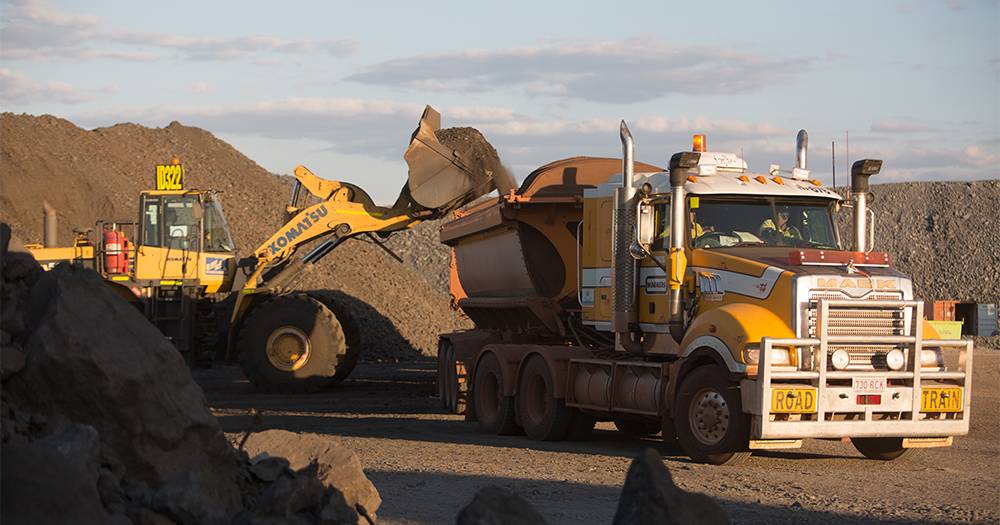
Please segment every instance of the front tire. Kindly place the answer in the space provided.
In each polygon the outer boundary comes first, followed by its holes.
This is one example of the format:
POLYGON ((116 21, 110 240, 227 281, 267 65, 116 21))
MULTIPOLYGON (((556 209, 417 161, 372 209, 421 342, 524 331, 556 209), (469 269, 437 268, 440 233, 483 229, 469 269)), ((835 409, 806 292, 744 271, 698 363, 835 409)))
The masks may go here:
POLYGON ((852 443, 859 452, 869 459, 885 461, 890 461, 899 458, 908 452, 908 449, 902 447, 902 438, 851 438, 852 443))
POLYGON ((312 392, 328 386, 337 380, 338 366, 345 358, 347 351, 347 339, 342 326, 333 312, 319 301, 304 294, 295 294, 274 297, 253 310, 243 323, 239 338, 239 359, 244 373, 254 386, 267 392, 292 393, 312 392))
POLYGON ((496 356, 491 352, 483 356, 475 370, 474 391, 473 399, 478 423, 480 430, 488 434, 507 435, 518 433, 519 428, 516 421, 514 396, 504 396, 501 366, 496 356))
POLYGON ((674 422, 678 441, 683 451, 694 461, 718 465, 736 463, 748 457, 749 418, 742 410, 739 386, 727 378, 718 367, 710 365, 694 369, 683 380, 677 393, 674 422))

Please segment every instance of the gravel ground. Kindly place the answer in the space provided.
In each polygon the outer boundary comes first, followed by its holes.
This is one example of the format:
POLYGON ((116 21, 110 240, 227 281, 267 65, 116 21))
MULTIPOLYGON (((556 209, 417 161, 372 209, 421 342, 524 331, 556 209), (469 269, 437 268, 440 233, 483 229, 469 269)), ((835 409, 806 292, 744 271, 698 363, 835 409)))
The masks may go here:
POLYGON ((292 397, 256 394, 233 367, 199 371, 195 374, 225 431, 236 434, 251 424, 246 412, 252 407, 265 411, 263 427, 323 433, 355 450, 383 498, 380 524, 435 524, 452 522, 458 512, 482 486, 493 484, 513 489, 534 504, 551 524, 610 523, 629 462, 643 446, 657 447, 679 487, 717 497, 734 523, 763 524, 814 522, 821 523, 1000 523, 1000 442, 1000 351, 976 349, 971 435, 956 439, 952 448, 916 451, 895 462, 883 463, 864 459, 852 446, 838 442, 807 441, 802 449, 759 453, 741 465, 717 467, 690 463, 678 450, 663 449, 656 440, 638 441, 623 438, 606 423, 601 423, 590 441, 535 443, 522 436, 491 436, 478 433, 474 425, 457 416, 440 413, 433 395, 434 362, 424 360, 402 364, 363 364, 341 388, 322 394, 292 397))

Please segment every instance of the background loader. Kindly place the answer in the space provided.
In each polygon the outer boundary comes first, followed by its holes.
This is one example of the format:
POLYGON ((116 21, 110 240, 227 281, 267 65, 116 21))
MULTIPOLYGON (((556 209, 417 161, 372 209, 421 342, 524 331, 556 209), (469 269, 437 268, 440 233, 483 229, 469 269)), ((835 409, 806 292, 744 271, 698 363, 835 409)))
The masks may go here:
POLYGON ((249 381, 263 390, 286 392, 313 391, 345 379, 359 360, 360 328, 334 293, 296 291, 296 280, 347 239, 364 235, 377 244, 395 232, 408 229, 425 220, 436 219, 493 190, 507 191, 514 186, 503 170, 484 170, 465 153, 448 148, 438 140, 440 113, 427 106, 403 156, 409 167, 408 179, 392 206, 377 206, 363 189, 352 184, 318 177, 301 165, 295 169, 291 200, 286 209, 287 222, 245 258, 238 259, 218 196, 214 192, 183 188, 183 168, 178 161, 157 167, 157 190, 142 191, 137 222, 97 222, 98 240, 91 239, 90 231, 79 231, 71 247, 55 247, 55 212, 46 213, 45 244, 26 247, 46 268, 63 261, 95 268, 125 298, 137 304, 191 363, 220 355, 230 361, 239 361, 249 381), (300 256, 297 251, 308 245, 308 251, 300 256))

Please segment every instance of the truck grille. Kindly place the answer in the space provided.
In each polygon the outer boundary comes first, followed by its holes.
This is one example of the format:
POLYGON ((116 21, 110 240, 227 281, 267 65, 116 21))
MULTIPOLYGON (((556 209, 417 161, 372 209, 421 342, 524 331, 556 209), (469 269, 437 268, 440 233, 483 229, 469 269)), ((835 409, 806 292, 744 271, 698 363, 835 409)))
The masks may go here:
MULTIPOLYGON (((808 310, 808 337, 818 337, 817 329, 818 303, 820 299, 856 301, 856 305, 845 307, 830 307, 828 311, 827 334, 833 336, 880 336, 907 335, 906 311, 902 308, 874 308, 864 306, 867 301, 902 300, 902 293, 872 293, 861 299, 855 299, 836 291, 823 290, 811 292, 808 310)), ((854 344, 832 344, 828 346, 830 354, 837 349, 847 350, 850 356, 848 370, 887 370, 885 357, 888 352, 899 346, 890 344, 854 344)), ((828 361, 828 368, 833 365, 828 361)))

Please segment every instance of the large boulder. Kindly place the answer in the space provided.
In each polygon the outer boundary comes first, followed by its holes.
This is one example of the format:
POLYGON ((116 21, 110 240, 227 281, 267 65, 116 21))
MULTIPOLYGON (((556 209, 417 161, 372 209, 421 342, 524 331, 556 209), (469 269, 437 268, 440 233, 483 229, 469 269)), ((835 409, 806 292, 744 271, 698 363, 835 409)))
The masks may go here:
POLYGON ((546 523, 542 515, 528 502, 516 494, 496 486, 487 486, 477 492, 472 501, 461 510, 456 520, 457 525, 542 525, 546 523))
POLYGON ((365 475, 359 459, 352 451, 327 437, 306 433, 296 433, 283 430, 268 430, 251 434, 244 444, 244 450, 252 457, 265 453, 272 456, 278 456, 286 459, 293 470, 304 469, 315 462, 318 476, 323 484, 342 493, 347 503, 353 508, 359 504, 369 513, 374 515, 381 504, 381 498, 375 487, 365 475))
POLYGON ((613 523, 615 525, 682 525, 721 525, 729 523, 728 517, 719 505, 711 498, 701 494, 684 491, 675 485, 668 470, 664 465, 659 453, 648 447, 644 452, 632 462, 626 477, 613 523))

